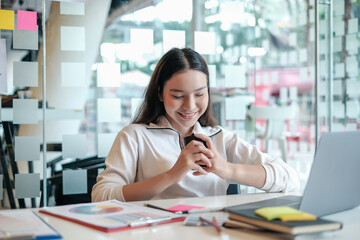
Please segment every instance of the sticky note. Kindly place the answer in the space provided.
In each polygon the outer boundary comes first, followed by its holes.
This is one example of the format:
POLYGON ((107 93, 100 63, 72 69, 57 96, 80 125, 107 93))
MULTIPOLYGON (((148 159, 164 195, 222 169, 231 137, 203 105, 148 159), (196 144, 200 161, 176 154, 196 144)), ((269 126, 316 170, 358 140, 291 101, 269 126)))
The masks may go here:
POLYGON ((7 65, 6 48, 6 40, 4 39, 0 39, 0 93, 3 94, 7 93, 7 65))
POLYGON ((35 161, 40 160, 40 137, 36 136, 15 136, 15 161, 35 161))
POLYGON ((39 50, 38 49, 38 30, 33 31, 23 30, 15 28, 13 32, 13 48, 16 49, 39 50))
POLYGON ((246 87, 246 80, 247 80, 245 75, 246 69, 245 71, 245 66, 241 65, 227 65, 224 67, 225 75, 225 87, 235 87, 242 88, 246 87))
POLYGON ((99 123, 102 122, 120 122, 121 120, 121 99, 113 98, 108 98, 106 99, 97 99, 97 104, 98 110, 97 119, 99 123))
POLYGON ((31 173, 27 174, 15 174, 15 198, 19 198, 40 197, 40 174, 36 173, 31 173))
POLYGON ((77 15, 84 15, 85 13, 85 4, 80 2, 60 2, 60 14, 77 15))
POLYGON ((18 29, 25 30, 37 31, 37 12, 33 11, 28 11, 18 10, 17 13, 17 25, 18 29))
POLYGON ((64 158, 80 158, 85 157, 87 152, 86 145, 86 135, 84 134, 75 134, 73 135, 63 135, 62 138, 62 153, 64 158))
POLYGON ((244 98, 245 97, 238 96, 236 97, 227 97, 225 100, 225 119, 228 120, 245 120, 246 116, 246 110, 247 112, 246 103, 247 103, 244 98))
POLYGON ((38 122, 38 100, 36 99, 13 99, 13 123, 16 124, 37 124, 38 122))
POLYGON ((97 66, 97 87, 119 87, 120 85, 120 63, 98 63, 97 66))
POLYGON ((61 85, 64 87, 86 87, 86 64, 81 62, 62 62, 61 65, 61 85))
POLYGON ((61 50, 64 51, 84 51, 85 49, 85 28, 83 27, 63 26, 62 25, 60 29, 61 37, 61 50))
POLYGON ((316 220, 316 216, 306 213, 300 211, 291 207, 283 206, 279 206, 281 207, 268 207, 260 208, 255 210, 255 214, 261 216, 270 221, 275 219, 279 219, 283 221, 293 221, 316 220))
POLYGON ((216 65, 212 65, 210 64, 208 65, 209 73, 209 86, 212 87, 216 87, 216 80, 217 82, 216 75, 216 65))
POLYGON ((185 31, 175 30, 164 30, 163 33, 163 52, 167 52, 169 50, 174 47, 182 48, 185 47, 185 31))
POLYGON ((186 205, 182 204, 178 204, 178 205, 173 206, 169 208, 166 209, 171 211, 178 212, 188 211, 192 209, 201 209, 205 208, 200 206, 186 205))
POLYGON ((14 11, 8 10, 0 10, 0 29, 9 30, 14 30, 14 11))
POLYGON ((64 195, 75 194, 80 194, 87 193, 88 189, 87 188, 87 170, 83 169, 79 170, 64 170, 63 173, 63 193, 64 195))
POLYGON ((98 157, 106 157, 108 154, 115 139, 117 134, 115 133, 106 133, 104 134, 98 134, 98 142, 97 140, 98 146, 98 157))
POLYGON ((194 34, 194 36, 195 50, 201 54, 215 54, 216 44, 216 37, 215 32, 205 32, 195 31, 194 34))
POLYGON ((136 52, 141 51, 139 52, 152 53, 154 49, 154 31, 151 29, 130 29, 130 38, 131 46, 136 49, 137 49, 136 52))
POLYGON ((13 62, 13 82, 14 86, 27 87, 37 87, 38 85, 38 62, 13 62))

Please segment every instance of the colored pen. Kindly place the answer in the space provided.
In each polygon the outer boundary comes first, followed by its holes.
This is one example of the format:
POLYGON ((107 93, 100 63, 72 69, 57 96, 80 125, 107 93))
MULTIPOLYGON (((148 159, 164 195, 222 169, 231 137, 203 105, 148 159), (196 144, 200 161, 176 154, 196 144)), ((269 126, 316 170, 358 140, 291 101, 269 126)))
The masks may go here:
POLYGON ((179 214, 180 214, 184 213, 180 211, 176 212, 170 210, 157 206, 151 204, 145 203, 144 206, 156 209, 165 211, 179 214))
POLYGON ((202 222, 206 223, 211 226, 214 227, 219 234, 222 232, 221 228, 217 223, 216 218, 215 221, 210 221, 202 217, 199 217, 199 218, 202 222))

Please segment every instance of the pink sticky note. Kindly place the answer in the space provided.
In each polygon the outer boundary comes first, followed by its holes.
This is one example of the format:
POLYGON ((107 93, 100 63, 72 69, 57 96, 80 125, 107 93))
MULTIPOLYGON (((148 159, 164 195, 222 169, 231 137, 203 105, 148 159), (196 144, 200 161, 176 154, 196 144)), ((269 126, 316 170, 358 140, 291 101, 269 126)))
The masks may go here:
POLYGON ((180 204, 176 205, 167 209, 168 210, 175 212, 182 211, 180 212, 187 211, 193 209, 202 209, 205 207, 197 206, 188 205, 187 205, 180 204))
POLYGON ((37 31, 37 12, 32 11, 28 11, 18 10, 17 13, 18 19, 17 17, 18 22, 17 20, 18 29, 25 30, 37 31))

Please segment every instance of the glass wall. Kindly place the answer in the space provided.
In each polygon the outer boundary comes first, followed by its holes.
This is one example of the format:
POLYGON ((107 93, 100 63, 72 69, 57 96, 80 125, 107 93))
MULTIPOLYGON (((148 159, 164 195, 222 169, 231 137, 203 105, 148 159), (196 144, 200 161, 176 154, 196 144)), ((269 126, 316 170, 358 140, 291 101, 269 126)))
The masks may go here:
MULTIPOLYGON (((3 127, 2 153, 4 165, 1 172, 0 199, 4 207, 12 206, 8 189, 14 189, 14 204, 28 207, 40 204, 44 172, 48 180, 46 206, 89 201, 90 192, 96 176, 104 166, 103 162, 118 131, 131 122, 157 62, 164 53, 173 47, 192 47, 203 55, 209 64, 211 90, 214 112, 221 126, 238 133, 246 140, 275 157, 281 157, 296 169, 304 188, 311 165, 316 145, 316 138, 326 131, 359 130, 359 105, 360 91, 359 80, 359 2, 350 0, 340 0, 318 3, 313 0, 263 0, 229 0, 95 1, 51 1, 29 0, 29 1, 10 3, 2 1, 0 13, 1 23, 0 75, 2 99, 1 119, 3 127), (21 26, 26 16, 33 20, 32 26, 21 26), (5 167, 11 170, 7 177, 5 167), (14 187, 8 184, 9 180, 14 182, 14 187), (6 142, 5 136, 13 137, 6 142)), ((252 188, 243 187, 242 192, 254 192, 252 188)))

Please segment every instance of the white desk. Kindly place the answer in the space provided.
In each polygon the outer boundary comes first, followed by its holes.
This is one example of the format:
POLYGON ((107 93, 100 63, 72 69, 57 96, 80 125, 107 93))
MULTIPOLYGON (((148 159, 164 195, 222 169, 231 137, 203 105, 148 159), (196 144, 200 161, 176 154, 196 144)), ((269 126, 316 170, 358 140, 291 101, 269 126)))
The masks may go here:
MULTIPOLYGON (((42 214, 39 214, 62 235, 64 239, 97 239, 102 240, 106 239, 147 240, 170 240, 177 239, 181 240, 192 239, 198 240, 207 239, 222 239, 226 240, 237 239, 280 239, 273 236, 246 232, 238 230, 223 228, 223 232, 222 236, 218 235, 214 229, 210 227, 198 227, 184 226, 182 222, 173 223, 131 230, 122 231, 113 233, 106 233, 99 231, 61 219, 42 214)), ((210 207, 215 207, 230 206, 243 203, 262 200, 283 195, 282 193, 260 193, 258 194, 251 194, 233 195, 212 197, 196 198, 188 198, 164 200, 145 201, 164 207, 170 207, 179 204, 185 204, 210 207)), ((360 239, 360 207, 351 210, 328 216, 327 219, 339 220, 343 222, 343 229, 339 231, 323 233, 312 235, 305 235, 297 237, 296 239, 360 239)), ((145 202, 131 202, 135 204, 142 204, 145 202)))

